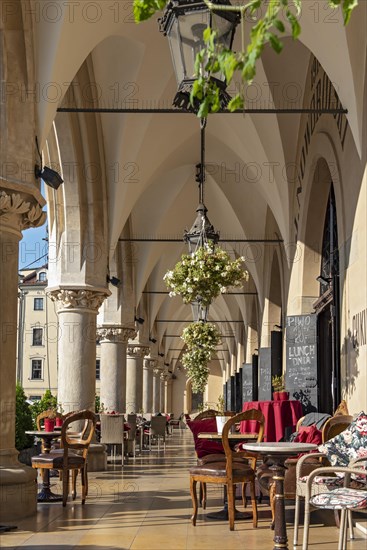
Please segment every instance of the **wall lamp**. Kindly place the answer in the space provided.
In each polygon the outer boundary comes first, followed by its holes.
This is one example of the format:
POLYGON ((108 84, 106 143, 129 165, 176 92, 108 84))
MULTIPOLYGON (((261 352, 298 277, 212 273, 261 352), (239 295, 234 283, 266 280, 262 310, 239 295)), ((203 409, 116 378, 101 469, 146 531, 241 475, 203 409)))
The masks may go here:
POLYGON ((170 366, 170 364, 168 363, 164 363, 164 366, 170 366))
POLYGON ((158 356, 163 357, 164 357, 164 353, 158 353, 158 356))
POLYGON ((35 165, 35 176, 37 179, 41 178, 47 185, 56 190, 57 190, 64 180, 62 178, 59 173, 49 167, 45 166, 41 169, 38 165, 35 165))
POLYGON ((149 341, 155 344, 155 343, 158 341, 154 338, 149 337, 149 341))
POLYGON ((315 279, 320 283, 326 285, 328 285, 332 282, 332 278, 330 277, 325 277, 320 275, 315 279))
POLYGON ((140 323, 138 324, 143 324, 145 320, 143 318, 139 317, 134 316, 136 317, 134 317, 135 322, 140 323))
POLYGON ((116 287, 120 286, 121 280, 116 277, 111 277, 107 275, 107 282, 116 287))

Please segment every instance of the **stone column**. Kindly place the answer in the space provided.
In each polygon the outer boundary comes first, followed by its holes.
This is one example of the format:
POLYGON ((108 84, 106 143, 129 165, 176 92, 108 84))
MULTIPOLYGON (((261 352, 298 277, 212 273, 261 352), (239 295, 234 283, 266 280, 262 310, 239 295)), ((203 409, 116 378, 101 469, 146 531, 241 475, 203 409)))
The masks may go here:
POLYGON ((36 497, 37 488, 36 481, 36 471, 18 462, 18 452, 15 448, 15 409, 17 324, 18 266, 19 241, 21 237, 21 231, 25 228, 44 224, 46 215, 41 210, 45 202, 36 187, 19 183, 9 184, 5 180, 1 180, 0 203, 0 325, 1 333, 0 372, 0 494, 1 522, 11 522, 36 513, 37 502, 36 497))
POLYGON ((153 369, 156 364, 155 360, 148 357, 144 358, 143 367, 143 409, 144 413, 150 413, 155 412, 151 409, 153 409, 153 369))
POLYGON ((95 377, 96 355, 96 317, 100 306, 107 295, 107 290, 80 288, 82 287, 64 288, 60 287, 56 289, 48 289, 48 294, 56 304, 59 324, 59 341, 58 400, 62 405, 65 412, 83 409, 95 410, 95 377))
POLYGON ((155 413, 160 412, 160 378, 161 370, 157 368, 153 368, 153 412, 155 413))
POLYGON ((124 327, 116 325, 104 325, 97 329, 97 333, 100 338, 101 350, 101 369, 100 392, 100 400, 103 404, 105 409, 112 411, 126 412, 126 353, 128 340, 136 337, 136 332, 134 328, 124 327))
POLYGON ((165 412, 165 374, 163 373, 161 373, 160 378, 160 406, 159 410, 162 412, 165 412))
MULTIPOLYGON (((65 412, 84 409, 95 410, 95 396, 96 380, 95 376, 96 360, 96 319, 99 307, 108 295, 108 289, 96 289, 76 287, 58 287, 47 291, 51 298, 56 303, 59 327, 59 341, 58 356, 59 360, 58 379, 58 402, 61 403, 65 412)), ((106 446, 94 442, 90 447, 88 458, 88 471, 104 471, 107 467, 106 446)))
POLYGON ((143 371, 143 357, 149 354, 149 347, 136 344, 128 344, 127 349, 126 374, 126 412, 129 413, 133 412, 138 413, 142 408, 143 371))

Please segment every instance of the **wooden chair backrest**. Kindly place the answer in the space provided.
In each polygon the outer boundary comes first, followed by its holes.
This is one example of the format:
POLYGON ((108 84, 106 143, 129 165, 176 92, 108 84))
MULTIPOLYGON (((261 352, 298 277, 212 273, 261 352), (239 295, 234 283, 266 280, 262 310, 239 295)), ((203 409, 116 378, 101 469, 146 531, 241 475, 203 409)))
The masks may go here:
POLYGON ((259 423, 259 429, 256 442, 262 442, 264 434, 265 418, 262 412, 256 409, 250 409, 240 413, 230 418, 224 425, 222 435, 222 444, 225 452, 227 463, 227 474, 229 469, 232 470, 232 462, 233 456, 247 456, 252 462, 252 466, 254 469, 256 462, 256 457, 250 453, 246 451, 234 454, 228 440, 228 436, 231 430, 232 426, 242 421, 255 420, 259 423))
POLYGON ((327 420, 322 429, 322 441, 323 443, 329 440, 338 435, 346 429, 347 429, 353 420, 353 416, 349 415, 337 415, 327 420))
POLYGON ((82 411, 71 412, 65 416, 61 432, 61 441, 66 457, 69 449, 82 450, 83 457, 86 459, 89 447, 95 431, 96 421, 96 416, 91 410, 80 410, 82 411), (74 431, 73 436, 68 432, 70 424, 81 421, 84 420, 84 426, 82 431, 76 436, 74 431))
POLYGON ((61 413, 57 412, 56 413, 53 409, 49 409, 42 412, 37 416, 36 420, 37 430, 40 431, 42 430, 42 419, 44 422, 44 419, 50 417, 48 416, 52 415, 56 418, 60 418, 63 419, 64 417, 61 413))
POLYGON ((194 421, 199 420, 201 420, 218 416, 234 416, 235 413, 228 411, 223 412, 212 409, 207 410, 200 413, 195 417, 194 421))

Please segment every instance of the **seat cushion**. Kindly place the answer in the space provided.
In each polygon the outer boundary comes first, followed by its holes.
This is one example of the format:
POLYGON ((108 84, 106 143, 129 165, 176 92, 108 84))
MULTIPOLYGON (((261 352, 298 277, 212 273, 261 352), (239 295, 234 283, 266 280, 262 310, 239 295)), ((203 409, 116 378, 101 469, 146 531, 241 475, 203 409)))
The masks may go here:
POLYGON ((217 453, 224 453, 224 450, 221 441, 216 441, 201 439, 197 438, 200 433, 204 433, 217 432, 216 417, 212 417, 206 419, 194 421, 187 421, 187 425, 188 425, 193 435, 194 439, 195 450, 199 459, 207 455, 217 453))
POLYGON ((310 504, 315 507, 329 509, 362 509, 367 507, 367 492, 349 488, 338 488, 328 493, 322 493, 311 497, 310 504))
MULTIPOLYGON (((216 477, 226 477, 226 463, 222 461, 223 462, 211 462, 208 464, 200 465, 192 467, 189 471, 191 475, 204 475, 216 477)), ((249 475, 254 474, 253 470, 249 465, 245 464, 235 463, 232 469, 233 477, 237 477, 249 475)))
MULTIPOLYGON (((211 463, 216 462, 226 461, 226 457, 224 453, 212 453, 214 454, 210 454, 203 456, 204 457, 198 459, 198 465, 202 465, 211 463)), ((247 460, 245 459, 246 458, 233 456, 233 462, 245 464, 247 464, 247 460)))
MULTIPOLYGON (((64 461, 64 453, 54 452, 48 453, 50 454, 43 453, 32 457, 32 464, 34 465, 39 464, 41 468, 43 464, 56 469, 62 469, 64 461)), ((68 453, 68 465, 75 467, 81 466, 85 463, 85 459, 81 456, 77 454, 73 453, 68 453)))
POLYGON ((367 415, 362 411, 355 420, 351 423, 349 427, 338 435, 323 444, 319 446, 319 451, 326 454, 327 457, 332 466, 347 466, 351 460, 364 456, 366 456, 367 442, 367 415))

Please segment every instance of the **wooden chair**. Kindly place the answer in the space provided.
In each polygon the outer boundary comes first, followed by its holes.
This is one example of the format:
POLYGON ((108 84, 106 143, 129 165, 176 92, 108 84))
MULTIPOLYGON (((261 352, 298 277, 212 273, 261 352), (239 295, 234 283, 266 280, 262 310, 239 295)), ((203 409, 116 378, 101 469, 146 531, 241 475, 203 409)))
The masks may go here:
MULTIPOLYGON (((229 443, 228 436, 232 428, 235 424, 244 420, 259 420, 259 414, 262 418, 262 422, 257 440, 262 441, 264 427, 263 416, 261 412, 256 410, 249 410, 229 418, 223 429, 222 436, 222 443, 225 454, 224 458, 219 460, 218 455, 212 455, 213 462, 210 459, 211 455, 207 455, 205 464, 198 465, 190 469, 190 489, 193 506, 192 524, 196 526, 196 521, 198 509, 198 503, 196 486, 198 482, 201 484, 211 483, 224 485, 227 489, 229 520, 230 530, 234 530, 235 510, 235 493, 234 488, 237 483, 250 484, 250 489, 253 517, 253 526, 257 528, 257 506, 255 492, 255 469, 248 464, 246 460, 238 460, 249 456, 245 453, 239 453, 233 452, 229 443)), ((250 457, 253 466, 256 461, 256 457, 250 457)))
POLYGON ((121 445, 122 466, 124 463, 124 417, 122 414, 114 415, 103 414, 100 415, 101 429, 101 437, 100 441, 102 444, 111 445, 111 454, 116 462, 116 449, 117 445, 121 445))
POLYGON ((61 430, 61 449, 52 451, 48 454, 42 453, 39 455, 32 457, 32 467, 42 469, 53 469, 58 470, 62 473, 63 493, 63 506, 66 506, 69 490, 69 470, 73 472, 73 485, 72 496, 74 501, 76 497, 76 478, 79 471, 81 472, 82 494, 82 504, 84 504, 88 493, 87 460, 89 447, 95 430, 96 418, 94 413, 88 410, 77 411, 70 413, 64 417, 64 421, 61 430), (73 432, 72 437, 69 432, 69 428, 72 423, 81 421, 85 421, 83 429, 81 432, 73 432), (75 433, 79 433, 80 437, 76 437, 75 433))

